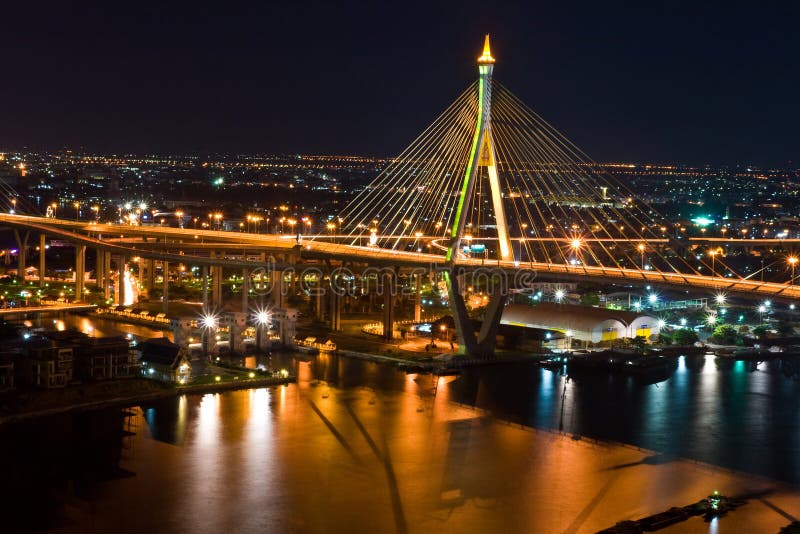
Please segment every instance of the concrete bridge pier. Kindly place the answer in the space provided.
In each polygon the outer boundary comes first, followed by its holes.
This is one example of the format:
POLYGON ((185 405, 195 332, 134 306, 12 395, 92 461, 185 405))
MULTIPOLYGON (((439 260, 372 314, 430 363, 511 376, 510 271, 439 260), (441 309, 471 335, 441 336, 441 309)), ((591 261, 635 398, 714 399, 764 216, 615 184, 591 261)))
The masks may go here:
POLYGON ((95 260, 95 281, 98 288, 103 288, 105 284, 105 274, 104 270, 105 258, 105 251, 98 248, 94 250, 96 255, 95 260))
POLYGON ((109 275, 111 268, 111 252, 105 251, 103 255, 103 264, 102 268, 103 274, 103 282, 104 298, 107 302, 111 297, 111 293, 110 295, 111 287, 109 275))
POLYGON ((217 308, 217 309, 222 307, 222 286, 223 268, 219 265, 215 265, 211 267, 212 289, 212 307, 217 308))
POLYGON ((17 277, 24 283, 26 279, 27 244, 30 235, 30 231, 25 231, 21 234, 18 229, 14 229, 14 234, 18 247, 18 253, 17 258, 18 262, 17 273, 17 277))
POLYGON ((491 298, 487 307, 481 329, 476 339, 472 321, 467 312, 464 298, 460 290, 463 280, 463 276, 452 269, 446 276, 450 306, 454 320, 459 346, 458 353, 480 358, 493 357, 497 334, 502 314, 507 298, 507 289, 501 281, 494 284, 491 298))
POLYGON ((315 316, 318 321, 324 321, 324 297, 323 280, 319 279, 316 285, 315 302, 314 311, 315 309, 315 316))
POLYGON ((331 278, 329 278, 329 285, 328 283, 330 330, 333 331, 341 331, 341 318, 342 302, 344 295, 340 294, 339 290, 338 281, 331 278))
POLYGON ((45 287, 46 261, 46 236, 43 232, 39 236, 39 287, 41 288, 45 287))
POLYGON ((395 272, 384 272, 381 277, 383 296, 383 338, 388 341, 393 340, 393 334, 395 318, 394 299, 394 287, 396 280, 395 272))
POLYGON ((167 314, 169 307, 169 261, 162 261, 163 282, 162 297, 162 309, 163 313, 167 314))
POLYGON ((283 273, 277 269, 273 269, 270 273, 270 290, 269 299, 273 308, 284 308, 284 284, 283 273))
POLYGON ((230 313, 225 316, 229 332, 229 348, 232 354, 235 352, 240 354, 244 352, 244 337, 243 333, 246 328, 246 313, 230 313))
POLYGON ((154 259, 145 259, 144 262, 144 272, 140 272, 140 277, 145 290, 148 292, 152 290, 155 284, 155 278, 154 259))
POLYGON ((203 310, 208 310, 209 304, 208 296, 209 284, 209 268, 206 264, 201 267, 201 276, 202 296, 202 300, 203 310))
POLYGON ((271 341, 269 338, 266 325, 257 325, 256 330, 256 347, 258 351, 263 352, 270 350, 271 346, 271 341))
POLYGON ((242 313, 247 314, 249 310, 249 295, 250 279, 249 281, 250 272, 248 268, 243 268, 242 273, 242 278, 243 278, 241 287, 242 293, 242 308, 241 306, 242 313))
POLYGON ((415 290, 414 315, 414 322, 421 322, 422 301, 421 297, 422 293, 422 283, 421 274, 417 273, 415 276, 415 281, 416 285, 415 290))
POLYGON ((448 291, 448 298, 454 321, 457 338, 459 345, 459 354, 479 355, 480 351, 475 336, 471 320, 467 312, 465 302, 460 290, 461 283, 460 276, 455 270, 451 270, 449 273, 445 273, 448 291))
POLYGON ((79 301, 84 300, 85 270, 85 259, 86 245, 79 244, 75 246, 75 299, 79 301))
POLYGON ((127 258, 123 255, 115 255, 114 258, 115 266, 118 274, 116 283, 115 284, 115 305, 123 305, 126 299, 125 285, 124 282, 125 267, 127 263, 127 258))
POLYGON ((505 287, 501 282, 494 285, 492 294, 488 305, 486 309, 482 325, 477 340, 480 351, 480 355, 485 357, 493 355, 500 323, 507 298, 507 292, 505 287))

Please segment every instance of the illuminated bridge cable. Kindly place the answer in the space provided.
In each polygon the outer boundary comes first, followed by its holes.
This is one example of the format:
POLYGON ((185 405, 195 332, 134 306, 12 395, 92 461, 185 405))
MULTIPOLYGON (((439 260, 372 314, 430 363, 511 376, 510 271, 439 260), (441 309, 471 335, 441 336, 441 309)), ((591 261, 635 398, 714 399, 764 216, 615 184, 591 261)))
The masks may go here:
MULTIPOLYGON (((500 258, 501 236, 499 221, 505 220, 513 259, 522 262, 568 265, 574 270, 609 269, 644 278, 647 269, 667 280, 665 273, 699 274, 709 266, 702 260, 686 259, 666 234, 667 220, 587 155, 501 84, 493 80, 491 88, 492 112, 486 125, 487 136, 479 150, 474 186, 465 200, 464 230, 461 244, 485 245, 486 257, 500 258), (496 170, 501 199, 492 196, 490 168, 496 170)), ((479 113, 479 83, 473 83, 398 156, 392 159, 369 185, 340 213, 335 238, 351 245, 368 245, 398 251, 444 249, 449 245, 449 230, 454 228, 460 199, 474 150, 479 113)), ((483 247, 467 246, 467 252, 457 251, 459 257, 483 252, 483 247)), ((733 272, 720 258, 715 262, 722 268, 733 272)), ((327 238, 320 233, 315 239, 327 238)))
POLYGON ((362 192, 340 216, 347 234, 356 240, 372 227, 372 221, 377 218, 380 236, 390 236, 381 240, 380 246, 386 246, 395 232, 412 231, 405 223, 413 213, 417 223, 425 217, 417 216, 421 205, 432 205, 456 182, 455 170, 462 158, 457 149, 457 145, 462 143, 465 136, 474 126, 474 94, 477 84, 473 84, 450 106, 401 154, 392 160, 373 182, 362 192), (442 180, 440 176, 434 173, 434 169, 441 170, 447 169, 451 180, 442 180))

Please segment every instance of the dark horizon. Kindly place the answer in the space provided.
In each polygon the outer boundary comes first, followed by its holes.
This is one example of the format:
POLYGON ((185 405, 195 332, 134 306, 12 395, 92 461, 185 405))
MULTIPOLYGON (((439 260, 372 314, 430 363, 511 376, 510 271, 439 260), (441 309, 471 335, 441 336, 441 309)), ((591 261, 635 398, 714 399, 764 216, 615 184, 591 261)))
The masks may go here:
POLYGON ((220 11, 175 6, 127 11, 123 6, 54 6, 48 9, 6 8, 0 42, 7 53, 3 63, 7 79, 0 89, 5 108, 0 127, 0 147, 52 152, 65 148, 96 154, 320 154, 389 157, 397 154, 477 77, 475 62, 485 33, 491 33, 497 79, 599 162, 678 163, 693 166, 755 166, 779 169, 798 167, 800 110, 794 95, 800 79, 795 63, 800 49, 792 37, 800 9, 786 1, 758 7, 712 1, 704 5, 555 7, 551 6, 494 6, 479 19, 467 17, 482 5, 430 6, 400 11, 388 6, 339 7, 312 3, 300 7, 263 5, 220 11))

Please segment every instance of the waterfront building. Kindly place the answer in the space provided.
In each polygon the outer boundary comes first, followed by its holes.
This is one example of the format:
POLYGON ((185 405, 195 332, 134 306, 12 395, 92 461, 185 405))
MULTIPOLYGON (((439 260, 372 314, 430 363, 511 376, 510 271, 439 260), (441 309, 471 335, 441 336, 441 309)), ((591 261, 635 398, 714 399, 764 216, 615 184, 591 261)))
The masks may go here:
POLYGON ((135 352, 131 349, 129 340, 120 336, 98 338, 87 337, 80 341, 75 357, 75 370, 76 376, 84 380, 102 380, 128 378, 137 376, 141 365, 137 362, 135 352))
POLYGON ((183 348, 165 338, 153 338, 138 344, 136 348, 139 355, 142 373, 145 377, 167 382, 186 383, 191 375, 191 367, 188 356, 183 348))
POLYGON ((53 388, 64 387, 73 380, 74 346, 70 344, 58 344, 54 341, 44 336, 35 336, 26 340, 20 349, 20 353, 17 357, 14 368, 17 381, 21 385, 28 385, 43 388, 53 388))
POLYGON ((567 304, 542 303, 535 306, 516 304, 508 305, 503 312, 501 324, 557 331, 564 333, 568 339, 596 343, 624 338, 642 337, 649 339, 660 332, 657 318, 648 314, 567 304))

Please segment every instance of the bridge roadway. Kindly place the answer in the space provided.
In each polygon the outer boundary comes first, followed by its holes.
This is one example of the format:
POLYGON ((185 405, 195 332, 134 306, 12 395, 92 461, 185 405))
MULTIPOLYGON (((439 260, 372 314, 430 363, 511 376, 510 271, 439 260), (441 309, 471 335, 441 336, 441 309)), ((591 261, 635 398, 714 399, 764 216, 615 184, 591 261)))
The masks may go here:
MULTIPOLYGON (((296 236, 248 233, 153 226, 129 226, 7 214, 0 214, 0 225, 41 232, 70 241, 132 256, 211 265, 223 264, 232 267, 253 267, 256 262, 205 257, 160 249, 239 249, 243 251, 296 254, 303 259, 329 259, 344 260, 381 266, 421 267, 427 269, 445 269, 447 265, 443 255, 417 252, 399 251, 366 246, 350 245, 306 238, 298 242, 296 236), (114 240, 132 236, 151 239, 154 241, 114 243, 114 240)), ((800 298, 800 286, 744 279, 611 267, 561 264, 541 262, 521 262, 461 258, 456 266, 467 268, 499 268, 511 273, 525 269, 535 272, 537 277, 577 280, 589 278, 598 282, 625 283, 682 289, 688 288, 726 292, 749 296, 791 299, 800 298)), ((766 240, 748 240, 705 238, 691 238, 691 242, 737 242, 765 241, 776 244, 800 242, 796 239, 766 240)))

